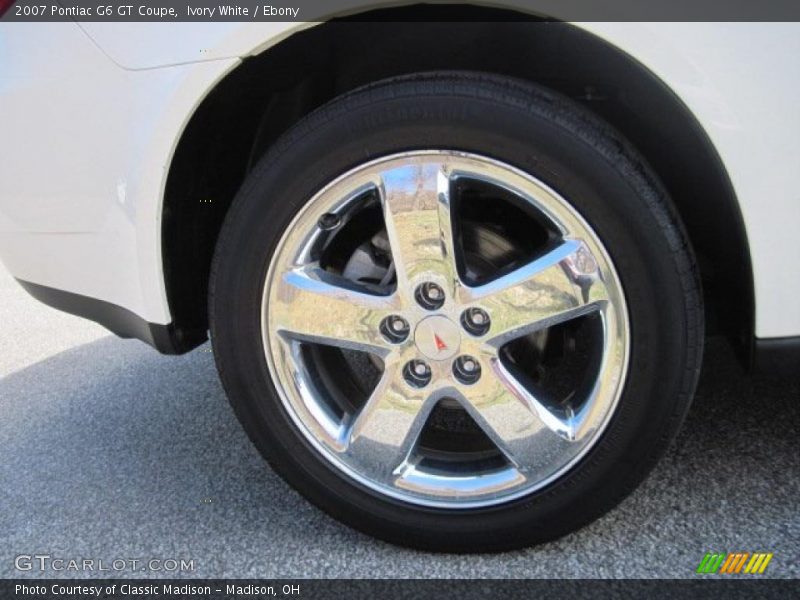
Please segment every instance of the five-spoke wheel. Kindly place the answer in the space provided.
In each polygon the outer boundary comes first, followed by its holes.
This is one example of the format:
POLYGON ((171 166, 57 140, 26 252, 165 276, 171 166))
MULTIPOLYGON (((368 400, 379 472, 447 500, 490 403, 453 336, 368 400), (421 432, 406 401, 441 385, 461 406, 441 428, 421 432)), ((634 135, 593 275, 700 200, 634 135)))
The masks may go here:
POLYGON ((216 361, 231 403, 248 434, 276 472, 317 506, 353 527, 397 543, 446 551, 506 550, 551 539, 586 524, 614 506, 643 479, 676 432, 689 405, 700 364, 703 313, 691 250, 657 178, 627 141, 575 103, 529 83, 485 74, 435 73, 392 79, 345 94, 290 128, 248 174, 220 232, 210 278, 210 321, 216 361))
POLYGON ((491 505, 545 485, 591 447, 614 409, 624 378, 628 348, 627 318, 624 297, 612 264, 595 233, 560 196, 532 177, 488 157, 449 151, 399 153, 350 170, 312 198, 278 245, 264 289, 263 322, 266 357, 288 411, 308 440, 337 468, 378 491, 418 504, 453 507, 491 505), (494 194, 496 203, 511 203, 513 215, 543 229, 542 244, 529 255, 482 274, 479 283, 471 273, 462 240, 468 199, 474 189, 494 194), (507 350, 516 340, 545 337, 556 327, 592 316, 596 322, 579 333, 592 355, 567 396, 537 384, 537 372, 527 372, 507 350), (421 444, 431 414, 439 404, 464 411, 496 449, 491 461, 486 450, 470 461, 471 449, 444 451, 421 444), (364 398, 349 398, 350 406, 337 405, 334 378, 322 378, 320 362, 337 355, 331 349, 366 355, 377 371, 364 398), (337 236, 358 237, 365 241, 377 236, 386 241, 382 281, 358 279, 347 269, 335 268, 351 258, 330 255, 330 251, 347 251, 352 245, 337 243, 337 236), (347 227, 377 211, 371 228, 347 227), (332 217, 339 224, 334 228, 319 225, 332 217), (309 351, 315 345, 329 348, 322 352, 309 351))

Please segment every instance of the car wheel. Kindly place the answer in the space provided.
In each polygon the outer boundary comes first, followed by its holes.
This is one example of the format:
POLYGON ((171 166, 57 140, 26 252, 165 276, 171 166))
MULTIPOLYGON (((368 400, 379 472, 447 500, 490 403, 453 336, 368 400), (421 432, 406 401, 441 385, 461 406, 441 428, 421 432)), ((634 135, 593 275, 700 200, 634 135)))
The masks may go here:
POLYGON ((504 550, 552 539, 584 525, 614 506, 644 478, 675 434, 689 406, 699 370, 704 335, 698 276, 689 243, 665 192, 640 155, 616 132, 573 102, 527 82, 476 73, 431 73, 386 80, 337 98, 292 127, 254 167, 231 206, 217 244, 210 285, 210 326, 218 369, 230 400, 248 435, 276 471, 313 503, 350 526, 395 543, 442 551, 504 550))

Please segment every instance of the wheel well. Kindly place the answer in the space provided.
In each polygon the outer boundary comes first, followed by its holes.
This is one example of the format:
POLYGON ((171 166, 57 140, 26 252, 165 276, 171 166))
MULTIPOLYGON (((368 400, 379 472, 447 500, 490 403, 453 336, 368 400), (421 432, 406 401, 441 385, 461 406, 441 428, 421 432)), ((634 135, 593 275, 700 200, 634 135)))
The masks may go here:
POLYGON ((686 106, 658 78, 619 49, 569 24, 525 17, 497 9, 463 6, 468 22, 444 22, 442 7, 420 5, 366 13, 346 20, 333 20, 296 34, 260 54, 246 60, 215 87, 193 115, 178 144, 167 179, 162 226, 162 247, 167 294, 174 327, 189 339, 207 331, 207 280, 216 238, 228 208, 248 171, 284 130, 317 107, 343 93, 370 82, 402 74, 435 70, 484 71, 527 79, 571 97, 620 130, 646 158, 668 190, 685 225, 698 258, 704 289, 708 332, 728 335, 747 353, 753 333, 753 289, 750 257, 741 213, 726 171, 709 139, 686 106), (726 294, 732 280, 746 293, 726 294))

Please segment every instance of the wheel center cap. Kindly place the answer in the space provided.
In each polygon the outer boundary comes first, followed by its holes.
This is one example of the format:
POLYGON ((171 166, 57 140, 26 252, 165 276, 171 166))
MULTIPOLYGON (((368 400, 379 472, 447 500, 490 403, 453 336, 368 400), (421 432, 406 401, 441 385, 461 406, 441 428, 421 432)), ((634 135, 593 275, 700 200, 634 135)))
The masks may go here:
POLYGON ((459 327, 446 317, 436 315, 425 318, 417 325, 414 335, 415 344, 420 353, 432 360, 446 360, 458 353, 461 337, 459 327))

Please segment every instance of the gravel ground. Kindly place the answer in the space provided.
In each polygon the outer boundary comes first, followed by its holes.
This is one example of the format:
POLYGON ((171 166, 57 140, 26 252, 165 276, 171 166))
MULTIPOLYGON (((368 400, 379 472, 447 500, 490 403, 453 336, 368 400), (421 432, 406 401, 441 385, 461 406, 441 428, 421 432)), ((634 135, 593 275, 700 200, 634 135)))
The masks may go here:
POLYGON ((46 308, 29 297, 0 267, 0 535, 0 577, 65 575, 54 571, 16 572, 13 558, 21 554, 49 554, 54 557, 104 559, 194 559, 195 569, 184 577, 492 577, 690 577, 706 551, 769 551, 775 554, 767 573, 774 577, 800 577, 800 436, 800 382, 746 377, 724 343, 710 343, 697 400, 676 443, 642 487, 608 515, 583 530, 546 545, 501 555, 434 555, 397 548, 352 531, 310 506, 266 466, 239 426, 220 387, 208 344, 182 357, 162 357, 140 342, 117 339, 95 324, 46 308))

